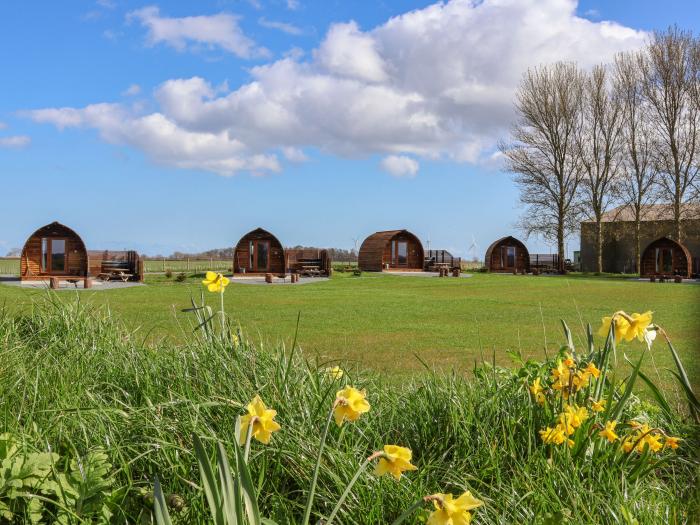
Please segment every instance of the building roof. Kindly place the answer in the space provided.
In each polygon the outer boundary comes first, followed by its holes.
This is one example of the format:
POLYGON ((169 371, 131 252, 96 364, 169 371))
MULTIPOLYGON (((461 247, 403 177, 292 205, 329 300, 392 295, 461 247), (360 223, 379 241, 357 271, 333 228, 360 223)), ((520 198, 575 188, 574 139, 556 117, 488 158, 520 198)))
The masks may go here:
MULTIPOLYGON (((670 204, 655 204, 653 205, 647 205, 643 207, 642 216, 642 221, 648 221, 673 220, 673 206, 670 204)), ((617 222, 634 221, 634 211, 632 207, 627 205, 623 205, 615 208, 603 214, 602 218, 603 222, 617 222)), ((700 203, 687 203, 683 205, 685 218, 691 218, 696 219, 700 218, 700 203)), ((583 221, 587 223, 593 221, 583 221)))

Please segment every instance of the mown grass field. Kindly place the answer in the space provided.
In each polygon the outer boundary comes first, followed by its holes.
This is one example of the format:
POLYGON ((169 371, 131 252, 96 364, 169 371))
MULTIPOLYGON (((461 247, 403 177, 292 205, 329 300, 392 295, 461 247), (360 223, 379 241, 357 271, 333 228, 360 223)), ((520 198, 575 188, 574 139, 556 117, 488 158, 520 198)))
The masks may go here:
MULTIPOLYGON (((269 344, 292 341, 298 316, 301 316, 298 339, 306 353, 330 360, 340 359, 362 366, 399 375, 422 370, 425 364, 440 369, 470 370, 476 360, 495 358, 499 364, 511 363, 507 351, 520 351, 526 357, 543 357, 556 351, 562 342, 560 319, 566 321, 572 329, 575 343, 584 346, 586 323, 590 322, 597 332, 601 317, 621 308, 629 312, 654 310, 655 321, 666 329, 686 362, 694 383, 698 384, 700 368, 696 362, 700 346, 700 286, 695 284, 651 283, 609 278, 545 277, 475 274, 471 278, 445 279, 385 275, 364 273, 361 278, 338 273, 329 281, 294 286, 233 284, 226 290, 225 301, 227 311, 249 335, 269 344)), ((189 306, 190 295, 198 298, 202 290, 198 276, 191 276, 183 284, 161 276, 149 276, 144 287, 80 293, 81 298, 96 304, 106 304, 146 341, 161 338, 180 339, 191 327, 191 316, 180 311, 189 306)), ((45 292, 0 286, 0 300, 22 309, 45 292)), ((658 368, 671 367, 671 362, 667 352, 659 350, 653 359, 658 368)), ((633 354, 641 349, 641 343, 635 342, 625 346, 633 354)), ((210 305, 217 306, 219 298, 214 294, 205 294, 210 305)), ((61 297, 73 296, 75 292, 61 292, 61 297)))

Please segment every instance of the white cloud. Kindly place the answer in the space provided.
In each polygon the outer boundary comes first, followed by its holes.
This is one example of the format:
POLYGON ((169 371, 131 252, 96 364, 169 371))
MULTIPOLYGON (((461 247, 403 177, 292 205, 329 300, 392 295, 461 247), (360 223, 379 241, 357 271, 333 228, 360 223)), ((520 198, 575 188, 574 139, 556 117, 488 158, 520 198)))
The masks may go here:
POLYGON ((300 8, 300 4, 299 0, 287 0, 286 3, 288 9, 291 10, 296 10, 300 8))
POLYGON ((180 168, 210 171, 222 175, 232 175, 240 171, 269 172, 277 172, 281 169, 276 155, 251 152, 242 142, 232 137, 225 131, 214 133, 188 131, 180 127, 161 113, 154 113, 141 116, 134 115, 122 106, 115 104, 94 104, 81 109, 69 108, 55 108, 26 112, 35 121, 55 124, 60 130, 69 127, 97 128, 105 142, 116 144, 125 144, 144 151, 154 162, 180 168))
POLYGON ((267 28, 272 29, 278 30, 291 35, 297 36, 302 34, 303 32, 300 28, 292 24, 276 21, 267 20, 262 16, 258 21, 259 25, 267 28))
POLYGON ((165 43, 180 51, 190 48, 194 45, 205 46, 209 48, 219 48, 242 58, 251 58, 259 56, 268 56, 269 52, 263 48, 256 46, 254 42, 243 33, 238 24, 239 17, 225 13, 207 16, 191 16, 178 18, 164 17, 160 15, 160 9, 156 6, 149 6, 127 13, 127 21, 138 21, 148 29, 147 40, 149 45, 165 43))
POLYGON ((326 72, 337 76, 351 78, 366 82, 380 82, 388 80, 385 63, 377 48, 379 42, 369 34, 361 32, 355 22, 343 24, 336 24, 331 27, 325 39, 315 54, 318 63, 326 72))
POLYGON ((5 129, 7 128, 7 124, 1 121, 0 122, 0 130, 5 129))
POLYGON ((0 148, 10 148, 17 149, 25 147, 29 145, 31 141, 31 137, 24 135, 16 135, 14 136, 0 137, 0 148))
POLYGON ((283 147, 282 150, 284 156, 288 161, 298 163, 306 162, 308 159, 307 155, 299 148, 289 147, 283 147))
MULTIPOLYGON (((406 159, 437 158, 463 162, 489 162, 496 140, 506 132, 513 118, 513 94, 526 68, 559 60, 577 61, 583 67, 610 60, 617 51, 641 47, 648 35, 612 22, 594 22, 576 15, 575 0, 450 0, 398 16, 369 31, 363 31, 353 22, 333 25, 309 58, 296 53, 250 70, 250 81, 231 90, 215 86, 202 77, 168 80, 154 91, 158 109, 150 115, 122 105, 107 104, 76 108, 47 109, 31 113, 32 118, 51 122, 59 127, 78 126, 96 128, 107 141, 132 145, 157 161, 176 166, 182 165, 228 174, 260 163, 273 172, 281 168, 274 152, 311 147, 333 155, 355 157, 375 154, 406 159), (109 119, 94 115, 94 107, 109 106, 109 119), (215 151, 213 161, 205 152, 215 151)), ((139 20, 147 20, 152 41, 184 46, 193 41, 223 47, 223 30, 204 31, 210 17, 160 18, 156 7, 140 11, 139 20), (173 25, 172 20, 195 20, 199 22, 173 25)), ((247 54, 253 53, 253 43, 248 43, 247 54)))
POLYGON ((419 169, 419 164, 416 160, 406 156, 390 155, 381 160, 380 165, 381 169, 395 177, 405 177, 410 178, 415 177, 419 169))
POLYGON ((105 9, 115 9, 116 7, 116 2, 112 0, 97 0, 96 3, 99 6, 105 9))
POLYGON ((127 89, 122 92, 123 97, 124 96, 133 96, 137 95, 141 92, 141 88, 140 85, 136 84, 131 84, 127 89))

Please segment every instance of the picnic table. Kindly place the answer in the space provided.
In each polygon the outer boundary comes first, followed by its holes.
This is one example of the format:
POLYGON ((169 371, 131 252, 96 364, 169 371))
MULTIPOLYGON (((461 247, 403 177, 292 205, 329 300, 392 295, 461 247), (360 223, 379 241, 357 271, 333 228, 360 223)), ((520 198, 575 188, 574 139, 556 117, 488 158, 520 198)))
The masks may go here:
POLYGON ((116 268, 101 272, 98 276, 98 278, 104 281, 117 280, 121 280, 122 282, 126 282, 134 275, 123 269, 116 268))
POLYGON ((300 274, 313 277, 320 276, 322 273, 318 264, 314 264, 312 265, 302 265, 300 274))

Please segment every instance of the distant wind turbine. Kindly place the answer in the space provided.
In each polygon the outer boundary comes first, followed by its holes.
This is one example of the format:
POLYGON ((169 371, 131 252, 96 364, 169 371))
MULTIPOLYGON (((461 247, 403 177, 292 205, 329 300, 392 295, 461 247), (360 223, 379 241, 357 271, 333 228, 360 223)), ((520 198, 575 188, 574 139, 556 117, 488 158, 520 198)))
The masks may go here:
POLYGON ((472 242, 468 249, 469 254, 470 253, 472 260, 477 260, 478 258, 477 253, 478 255, 478 246, 475 239, 474 235, 472 233, 472 242))

